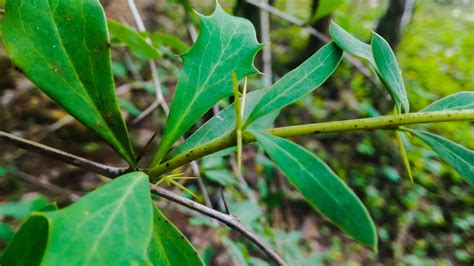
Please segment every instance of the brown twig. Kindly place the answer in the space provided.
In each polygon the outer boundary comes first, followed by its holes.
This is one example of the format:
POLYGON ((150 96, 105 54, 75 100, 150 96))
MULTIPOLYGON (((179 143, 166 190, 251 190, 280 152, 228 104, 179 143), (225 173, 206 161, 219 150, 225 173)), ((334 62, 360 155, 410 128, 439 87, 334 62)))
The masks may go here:
POLYGON ((92 161, 86 159, 57 149, 10 134, 0 130, 0 140, 12 145, 40 155, 60 161, 65 163, 70 164, 82 169, 102 175, 111 178, 116 177, 123 174, 127 172, 128 168, 122 168, 109 166, 92 161))
POLYGON ((31 175, 23 172, 22 171, 12 170, 13 174, 27 182, 28 182, 36 186, 50 191, 54 193, 68 197, 68 199, 72 202, 77 201, 80 197, 80 195, 51 183, 43 179, 38 178, 31 175))
MULTIPOLYGON (((52 159, 58 160, 65 163, 76 166, 82 169, 90 171, 113 179, 118 176, 127 172, 128 168, 120 168, 109 166, 85 159, 72 154, 67 153, 51 147, 24 139, 2 131, 0 131, 0 140, 12 145, 52 159)), ((239 232, 257 246, 272 260, 278 265, 285 265, 285 263, 279 255, 269 247, 253 233, 247 229, 240 223, 236 217, 222 213, 206 206, 180 196, 163 188, 155 186, 151 186, 151 191, 155 194, 193 210, 197 211, 207 216, 215 219, 225 224, 231 228, 239 232)))
POLYGON ((239 232, 248 239, 261 249, 266 255, 278 265, 286 265, 282 258, 262 241, 253 233, 247 229, 240 223, 236 217, 229 215, 223 213, 207 207, 203 205, 188 199, 184 198, 173 193, 165 189, 158 187, 153 187, 152 190, 154 192, 158 195, 169 200, 201 213, 209 217, 216 219, 230 227, 235 230, 239 232))

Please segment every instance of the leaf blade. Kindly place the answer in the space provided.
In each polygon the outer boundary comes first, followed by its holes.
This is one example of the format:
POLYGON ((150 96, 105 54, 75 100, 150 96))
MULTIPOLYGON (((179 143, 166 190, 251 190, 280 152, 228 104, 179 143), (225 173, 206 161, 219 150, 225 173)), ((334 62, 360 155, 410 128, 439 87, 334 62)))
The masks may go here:
POLYGON ((399 112, 409 113, 409 103, 407 94, 398 64, 394 53, 387 42, 381 36, 374 32, 372 38, 371 44, 373 57, 378 70, 377 73, 388 90, 399 112))
POLYGON ((271 87, 262 98, 250 115, 246 122, 246 127, 256 119, 272 112, 277 111, 287 106, 322 85, 331 75, 334 72, 342 58, 342 50, 332 42, 324 46, 308 59, 295 69, 291 71, 271 87))
POLYGON ((375 226, 367 210, 360 200, 350 188, 341 180, 337 176, 326 164, 313 154, 294 143, 285 139, 262 133, 252 132, 256 139, 288 178, 291 183, 295 186, 312 206, 318 210, 346 233, 361 243, 375 250, 377 249, 377 240, 375 226))
POLYGON ((43 214, 49 221, 49 238, 45 254, 42 261, 42 265, 78 265, 131 264, 135 263, 144 264, 148 262, 147 248, 151 237, 152 227, 152 212, 148 178, 145 174, 138 172, 133 172, 119 177, 96 190, 88 194, 72 205, 59 211, 47 212, 43 214))
POLYGON ((347 52, 355 56, 363 58, 368 61, 372 66, 376 66, 370 45, 363 42, 356 38, 337 24, 333 20, 331 22, 329 30, 332 38, 337 45, 342 49, 347 52))
POLYGON ((161 55, 159 51, 145 40, 145 39, 139 32, 132 28, 122 24, 116 21, 108 19, 107 22, 108 29, 112 36, 118 39, 126 44, 134 55, 142 59, 157 59, 161 57, 161 55))
POLYGON ((202 259, 198 256, 197 252, 189 241, 163 214, 154 204, 153 206, 153 216, 154 223, 153 230, 153 234, 148 251, 151 261, 155 265, 166 265, 170 266, 177 265, 189 266, 200 265, 204 265, 202 259))
POLYGON ((253 64, 254 57, 261 47, 256 38, 256 34, 252 24, 247 20, 229 15, 216 3, 216 9, 211 16, 201 16, 201 29, 197 41, 189 51, 183 55, 184 66, 181 71, 164 134, 158 150, 155 155, 151 167, 157 166, 171 147, 199 118, 221 99, 233 95, 231 74, 234 69, 239 80, 243 77, 258 72, 253 64))
POLYGON ((6 6, 5 23, 3 29, 3 36, 5 45, 13 62, 43 91, 69 113, 106 141, 131 165, 135 164, 133 151, 126 126, 121 114, 117 101, 111 69, 110 51, 108 47, 108 36, 104 12, 98 1, 94 0, 67 2, 55 0, 45 1, 29 1, 9 0, 6 6))
POLYGON ((434 102, 429 105, 419 112, 427 112, 447 110, 470 110, 474 109, 474 92, 466 91, 462 91, 464 92, 459 92, 448 96, 434 102))
POLYGON ((415 130, 408 130, 413 134, 418 137, 434 151, 449 165, 461 175, 472 186, 474 186, 474 151, 471 150, 456 143, 442 137, 425 131, 415 130))

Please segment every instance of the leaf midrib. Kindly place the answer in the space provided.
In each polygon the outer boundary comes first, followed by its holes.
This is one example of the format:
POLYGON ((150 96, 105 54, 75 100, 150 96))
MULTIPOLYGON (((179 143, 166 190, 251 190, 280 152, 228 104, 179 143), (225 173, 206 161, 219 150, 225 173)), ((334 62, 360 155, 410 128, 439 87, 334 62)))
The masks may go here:
MULTIPOLYGON (((171 131, 167 134, 170 136, 175 136, 176 132, 180 127, 183 123, 187 117, 194 104, 201 94, 203 90, 207 85, 211 77, 219 66, 225 53, 224 52, 228 47, 232 41, 234 36, 238 29, 237 25, 241 25, 238 23, 234 28, 233 32, 229 38, 229 40, 225 46, 222 50, 217 61, 214 65, 211 71, 208 75, 206 80, 196 91, 196 92, 184 111, 180 114, 180 118, 175 122, 174 126, 171 131)), ((201 62, 199 66, 199 74, 202 67, 202 61, 207 50, 209 45, 210 41, 209 41, 201 57, 201 62)), ((166 149, 170 149, 167 146, 166 149)), ((200 73, 199 76, 200 78, 200 73)))
MULTIPOLYGON (((317 183, 327 195, 331 195, 331 194, 328 189, 324 186, 322 184, 317 178, 313 175, 298 161, 296 157, 289 153, 284 149, 277 145, 274 146, 279 150, 280 150, 296 163, 300 168, 301 169, 317 183)), ((330 196, 340 207, 341 208, 347 213, 345 214, 352 214, 348 210, 336 197, 332 197, 330 196)), ((332 171, 328 167, 324 165, 324 166, 329 172, 332 171)), ((312 158, 314 156, 310 154, 309 154, 312 158)), ((306 153, 306 151, 302 150, 302 151, 306 153)))
POLYGON ((89 254, 85 261, 85 265, 87 265, 90 260, 95 253, 97 247, 102 240, 104 234, 106 230, 110 225, 111 223, 115 218, 122 210, 122 208, 125 202, 129 195, 133 192, 135 187, 137 183, 142 181, 143 178, 139 177, 137 177, 128 187, 128 188, 122 196, 116 205, 106 224, 103 226, 101 231, 98 235, 98 236, 94 238, 93 244, 91 248, 94 252, 90 253, 89 254))

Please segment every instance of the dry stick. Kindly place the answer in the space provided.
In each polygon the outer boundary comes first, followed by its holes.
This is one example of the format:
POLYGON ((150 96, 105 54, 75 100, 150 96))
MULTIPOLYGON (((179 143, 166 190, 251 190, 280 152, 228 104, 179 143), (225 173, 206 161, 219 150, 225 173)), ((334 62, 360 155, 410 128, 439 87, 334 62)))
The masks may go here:
POLYGON ((39 187, 60 195, 67 196, 71 202, 74 202, 80 199, 80 195, 51 183, 43 179, 37 178, 24 172, 15 170, 16 171, 12 171, 16 176, 22 179, 39 187))
MULTIPOLYGON (((140 119, 144 119, 147 115, 151 113, 159 106, 160 106, 167 117, 169 114, 169 107, 166 102, 162 93, 161 84, 157 73, 157 69, 156 64, 154 60, 150 60, 149 62, 152 74, 153 81, 156 91, 156 101, 146 109, 140 119)), ((199 165, 195 162, 191 162, 191 168, 194 174, 197 178, 198 185, 200 190, 203 195, 204 201, 207 206, 212 208, 212 204, 210 200, 209 195, 205 187, 200 174, 199 165)), ((128 5, 131 11, 138 28, 139 32, 146 32, 146 28, 135 4, 134 0, 128 0, 128 5)), ((142 120, 134 119, 135 124, 139 123, 142 120)), ((151 39, 147 38, 147 42, 151 43, 151 39)))
MULTIPOLYGON (((270 87, 272 84, 272 69, 270 39, 270 21, 269 12, 263 9, 260 9, 260 14, 261 34, 262 42, 266 45, 263 47, 262 56, 263 65, 264 72, 263 83, 265 87, 270 87)), ((268 5, 268 0, 262 0, 262 3, 268 5)))
POLYGON ((65 152, 57 149, 10 134, 0 130, 0 140, 12 145, 26 150, 46 157, 61 161, 65 163, 73 165, 85 170, 109 177, 114 177, 119 176, 127 172, 129 168, 127 167, 122 168, 109 166, 105 165, 74 155, 65 152))
MULTIPOLYGON (((322 41, 327 42, 332 41, 329 37, 312 27, 308 25, 303 21, 264 2, 255 0, 246 0, 246 2, 259 8, 262 9, 291 23, 301 27, 322 41)), ((378 80, 372 75, 371 71, 366 68, 362 62, 355 58, 347 54, 344 54, 344 57, 356 67, 362 74, 368 78, 375 84, 379 84, 378 80)))
MULTIPOLYGON (((2 131, 0 131, 0 140, 31 152, 53 159, 108 177, 112 179, 127 172, 128 168, 121 168, 109 166, 85 159, 72 154, 67 153, 48 146, 30 141, 2 131)), ((193 201, 180 196, 163 188, 151 185, 151 190, 154 194, 199 212, 209 217, 216 219, 239 232, 262 250, 268 257, 279 265, 286 265, 278 254, 269 247, 253 233, 245 228, 238 220, 237 218, 220 212, 193 201)))

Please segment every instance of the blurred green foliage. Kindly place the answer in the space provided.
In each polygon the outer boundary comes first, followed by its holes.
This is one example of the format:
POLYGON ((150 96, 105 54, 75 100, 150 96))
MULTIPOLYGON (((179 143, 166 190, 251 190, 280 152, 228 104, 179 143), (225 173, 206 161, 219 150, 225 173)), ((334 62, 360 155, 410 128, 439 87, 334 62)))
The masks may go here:
MULTIPOLYGON (((375 254, 346 238, 332 225, 313 212, 301 196, 283 181, 274 165, 259 148, 246 150, 256 156, 255 164, 248 164, 243 173, 250 186, 242 185, 230 169, 229 157, 208 157, 201 160, 201 170, 211 195, 219 195, 222 188, 231 213, 239 218, 243 223, 269 242, 277 244, 273 247, 293 265, 320 265, 327 264, 350 265, 385 264, 424 265, 469 265, 474 259, 474 189, 419 140, 407 136, 403 139, 412 168, 415 184, 411 184, 403 167, 394 134, 390 132, 376 131, 312 136, 296 139, 324 160, 356 193, 367 207, 377 225, 380 242, 379 253, 375 254)), ((459 91, 471 90, 474 86, 474 44, 472 6, 463 1, 417 1, 412 20, 403 31, 402 41, 395 51, 406 86, 413 111, 418 111, 437 99, 459 91)), ((288 125, 360 117, 370 117, 391 113, 393 104, 384 89, 374 85, 345 61, 330 81, 318 92, 305 97, 292 107, 285 110, 277 125, 288 125)), ((166 4, 163 13, 168 16, 159 22, 159 33, 163 34, 155 44, 164 56, 159 61, 158 72, 165 86, 173 87, 180 67, 180 59, 172 54, 184 51, 185 45, 167 34, 174 34, 191 44, 181 17, 185 14, 196 20, 190 6, 205 14, 213 8, 213 1, 175 1, 166 4), (182 10, 178 3, 186 4, 186 11, 182 10)), ((189 220, 193 227, 212 228, 220 240, 218 244, 212 243, 198 245, 203 258, 209 263, 222 252, 233 261, 246 265, 266 265, 256 248, 226 228, 218 227, 207 218, 194 214, 189 220)), ((335 9, 332 17, 337 23, 362 40, 369 41, 370 31, 376 27, 378 19, 384 13, 387 1, 355 0, 343 0, 335 9)), ((274 66, 282 67, 305 48, 309 34, 301 28, 272 15, 271 40, 274 66)), ((474 131, 471 123, 444 123, 431 126, 432 130, 469 148, 474 149, 474 131)), ((147 70, 147 61, 137 58, 126 60, 116 57, 112 68, 119 84, 133 81, 147 70)), ((310 14, 311 0, 275 0, 275 6, 305 21, 311 21, 314 14, 310 14)), ((151 101, 122 96, 121 105, 131 116, 137 116, 151 101)), ((151 85, 142 82, 133 93, 148 99, 155 93, 151 85)), ((253 76, 249 83, 250 89, 261 88, 260 76, 253 76)), ((230 11, 235 1, 221 1, 225 9, 230 11)), ((214 196, 213 201, 223 211, 222 198, 214 196)), ((0 223, 0 236, 8 236, 9 231, 0 223)), ((160 112, 158 121, 166 121, 160 112)), ((188 186, 194 193, 197 187, 188 186)))

